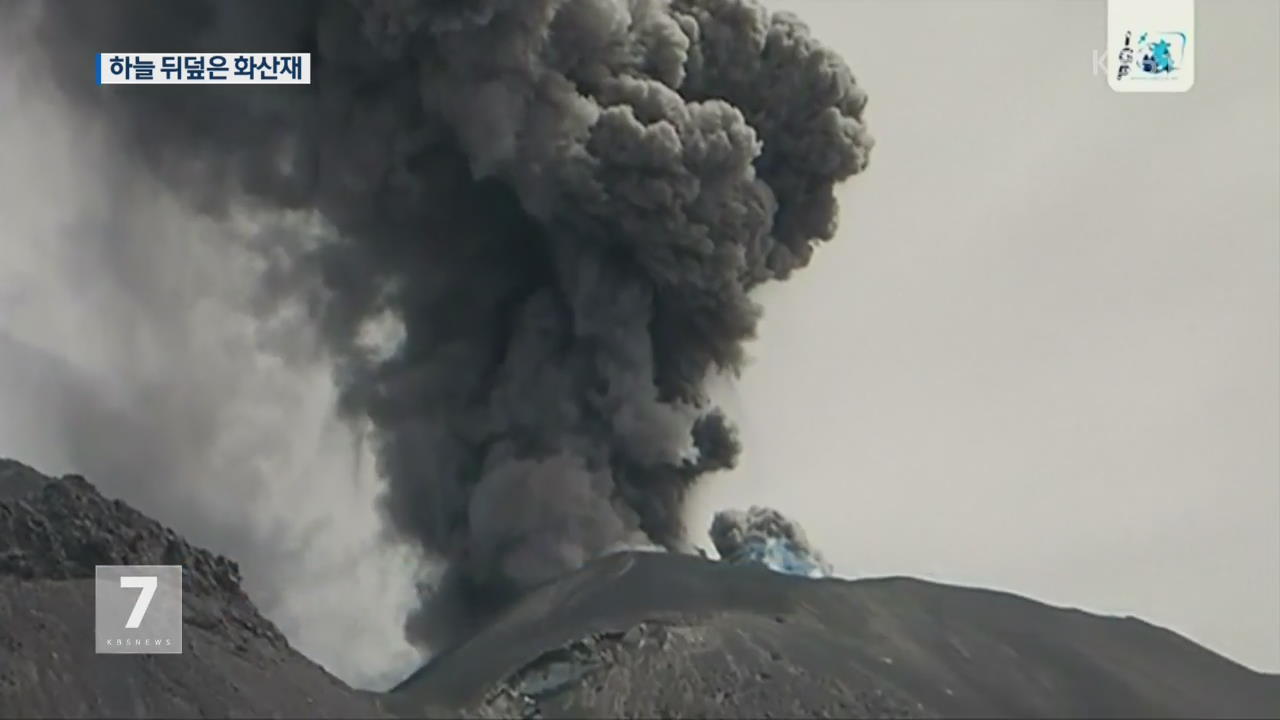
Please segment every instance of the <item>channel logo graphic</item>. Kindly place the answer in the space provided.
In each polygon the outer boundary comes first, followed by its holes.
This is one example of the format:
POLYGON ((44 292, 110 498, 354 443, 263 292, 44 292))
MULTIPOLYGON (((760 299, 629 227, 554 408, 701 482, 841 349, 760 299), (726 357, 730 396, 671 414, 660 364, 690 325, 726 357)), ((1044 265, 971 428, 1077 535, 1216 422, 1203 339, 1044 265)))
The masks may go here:
POLYGON ((1177 80, 1185 65, 1187 33, 1179 32, 1149 33, 1144 31, 1134 42, 1131 31, 1126 31, 1123 46, 1117 55, 1118 65, 1116 76, 1117 81, 1142 79, 1149 80, 1177 80))
POLYGON ((101 565, 95 567, 95 652, 102 654, 182 654, 182 567, 177 565, 101 565))
POLYGON ((1108 81, 1113 90, 1120 92, 1186 92, 1194 83, 1194 0, 1108 0, 1108 81))

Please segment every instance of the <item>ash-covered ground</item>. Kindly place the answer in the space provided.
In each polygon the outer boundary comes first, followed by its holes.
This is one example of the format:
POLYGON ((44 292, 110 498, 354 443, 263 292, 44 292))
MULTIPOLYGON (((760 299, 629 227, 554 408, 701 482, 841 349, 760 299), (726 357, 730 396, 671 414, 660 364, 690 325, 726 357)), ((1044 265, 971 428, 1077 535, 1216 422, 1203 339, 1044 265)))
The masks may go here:
POLYGON ((0 717, 380 717, 371 696, 351 689, 291 648, 274 624, 262 616, 241 589, 238 566, 230 560, 189 544, 173 531, 118 500, 107 499, 79 475, 50 479, 15 461, 0 459, 0 717), (118 655, 94 653, 94 567, 99 564, 179 564, 184 566, 182 655, 118 655))
POLYGON ((1133 618, 1110 618, 1049 606, 1009 594, 898 578, 862 580, 812 579, 741 565, 667 553, 620 553, 603 558, 528 595, 501 616, 384 695, 352 690, 297 652, 241 591, 236 563, 187 544, 179 535, 121 502, 104 497, 78 475, 53 480, 15 461, 0 460, 0 717, 873 717, 1275 717, 1280 705, 1280 677, 1252 672, 1177 635, 1133 618), (93 652, 93 566, 100 563, 176 563, 184 565, 184 651, 180 656, 98 655, 93 652))

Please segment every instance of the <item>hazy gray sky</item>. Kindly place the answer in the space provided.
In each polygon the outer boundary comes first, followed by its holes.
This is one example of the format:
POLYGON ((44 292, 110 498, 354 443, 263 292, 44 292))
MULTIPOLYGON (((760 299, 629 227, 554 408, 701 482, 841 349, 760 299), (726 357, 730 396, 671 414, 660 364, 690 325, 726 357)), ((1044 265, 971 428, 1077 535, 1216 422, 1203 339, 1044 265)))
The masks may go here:
POLYGON ((844 188, 842 230, 797 281, 765 289, 767 315, 736 399, 746 435, 743 470, 702 492, 698 517, 726 504, 767 503, 793 513, 840 570, 855 575, 905 574, 1017 591, 1048 602, 1140 617, 1174 629, 1256 669, 1280 670, 1280 71, 1280 2, 1197 2, 1197 84, 1188 94, 1118 95, 1092 69, 1092 51, 1105 49, 1106 7, 1104 1, 772 0, 770 6, 794 11, 845 57, 870 95, 869 121, 878 141, 869 170, 844 188))
POLYGON ((403 637, 402 624, 413 598, 412 564, 404 553, 381 544, 374 499, 379 488, 368 453, 334 417, 330 369, 318 364, 286 361, 279 351, 281 335, 305 335, 306 324, 260 320, 252 310, 260 267, 239 242, 258 233, 307 229, 307 217, 244 218, 229 226, 197 218, 115 152, 92 118, 72 112, 41 82, 23 74, 21 41, 0 31, 0 284, 0 457, 15 457, 48 473, 83 472, 108 496, 121 497, 197 542, 240 562, 247 591, 296 646, 350 683, 383 685, 418 661, 403 637))
MULTIPOLYGON (((852 575, 903 574, 1015 591, 1049 602, 1141 617, 1176 630, 1254 667, 1280 671, 1280 96, 1275 79, 1280 2, 1200 2, 1197 86, 1186 95, 1115 95, 1092 69, 1092 53, 1105 47, 1105 4, 1099 1, 773 0, 773 7, 795 10, 844 55, 871 95, 870 119, 879 142, 869 170, 846 187, 841 234, 796 281, 763 290, 767 315, 745 379, 722 393, 746 435, 744 464, 698 494, 689 527, 700 535, 713 509, 767 502, 794 514, 840 571, 852 575)), ((414 661, 398 630, 410 589, 407 558, 379 546, 369 458, 333 420, 327 368, 283 362, 262 339, 299 328, 258 323, 251 312, 254 266, 228 239, 262 227, 214 227, 183 210, 106 148, 88 118, 76 118, 39 84, 20 84, 13 60, 19 41, 0 30, 0 344, 0 451, 53 472, 82 471, 102 487, 243 563, 249 590, 299 647, 351 682, 377 684, 414 661)))

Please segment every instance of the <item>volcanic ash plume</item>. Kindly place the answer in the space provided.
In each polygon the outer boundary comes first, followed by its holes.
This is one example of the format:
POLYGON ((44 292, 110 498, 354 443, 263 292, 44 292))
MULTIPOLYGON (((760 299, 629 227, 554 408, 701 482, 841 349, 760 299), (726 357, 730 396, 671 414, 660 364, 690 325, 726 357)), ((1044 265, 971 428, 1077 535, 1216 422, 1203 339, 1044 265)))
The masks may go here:
POLYGON ((800 525, 773 508, 753 506, 745 512, 738 510, 727 510, 715 514, 710 531, 711 538, 721 558, 733 562, 761 562, 775 569, 818 577, 832 575, 833 568, 810 543, 806 534, 800 525))
POLYGON ((290 2, 50 3, 35 34, 67 91, 105 121, 141 163, 203 212, 224 218, 250 207, 315 213, 330 229, 307 243, 264 242, 269 296, 306 296, 334 360, 345 413, 374 427, 389 523, 399 536, 448 561, 450 570, 409 626, 415 641, 436 646, 520 592, 620 546, 683 547, 681 508, 687 489, 704 473, 733 466, 738 448, 732 428, 704 397, 703 381, 711 372, 737 369, 759 313, 747 294, 756 284, 785 277, 808 262, 815 242, 831 238, 837 221, 833 185, 865 168, 871 144, 861 117, 867 99, 839 58, 813 41, 800 21, 743 0, 536 0, 290 2), (311 86, 94 86, 91 52, 144 51, 311 51, 315 63, 311 86), (400 341, 389 351, 367 343, 371 326, 398 326, 400 341))

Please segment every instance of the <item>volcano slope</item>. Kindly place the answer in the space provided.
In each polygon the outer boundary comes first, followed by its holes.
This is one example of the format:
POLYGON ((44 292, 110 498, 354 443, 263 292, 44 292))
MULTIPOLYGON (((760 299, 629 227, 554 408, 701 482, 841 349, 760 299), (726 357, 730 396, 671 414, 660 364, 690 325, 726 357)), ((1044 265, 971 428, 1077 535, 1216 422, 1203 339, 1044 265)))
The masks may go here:
POLYGON ((776 717, 806 716, 1275 717, 1280 709, 1280 677, 1255 673, 1166 630, 1129 618, 1108 618, 1052 607, 1008 594, 897 578, 855 581, 813 580, 679 555, 632 553, 609 556, 528 595, 489 625, 381 696, 350 689, 295 651, 240 590, 236 565, 192 545, 122 502, 105 498, 78 475, 53 480, 13 461, 0 460, 0 717, 171 717, 175 716, 374 717, 776 717), (100 563, 184 564, 184 654, 165 656, 96 655, 92 648, 93 566, 100 563))
POLYGON ((466 708, 485 698, 496 714, 591 717, 612 716, 778 717, 975 716, 1068 717, 1275 717, 1280 710, 1280 677, 1252 672, 1171 632, 1132 618, 1109 618, 1050 606, 1005 593, 943 585, 906 578, 851 581, 793 577, 766 570, 667 554, 613 555, 536 592, 468 642, 440 656, 390 693, 384 704, 405 715, 429 701, 466 708))
POLYGON ((858 580, 796 578, 763 569, 659 553, 613 555, 535 592, 475 637, 437 658, 386 696, 384 706, 406 716, 429 703, 480 708, 495 716, 768 717, 830 716, 1275 717, 1280 710, 1280 676, 1257 674, 1168 631, 1132 618, 1110 618, 1052 607, 1010 594, 897 578, 858 580))
POLYGON ((19 463, 0 458, 0 717, 382 717, 371 697, 352 690, 292 649, 277 627, 261 616, 240 588, 235 563, 188 544, 174 532, 119 501, 106 499, 78 475, 52 480, 19 463), (184 566, 183 653, 179 655, 127 655, 94 653, 94 565, 115 564, 180 564, 184 566))

